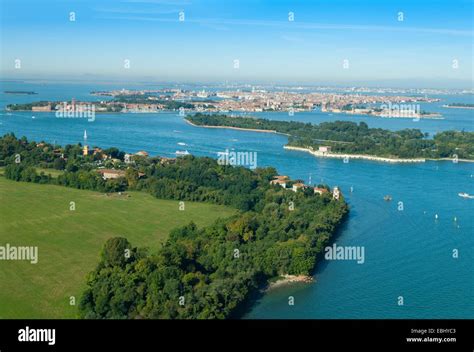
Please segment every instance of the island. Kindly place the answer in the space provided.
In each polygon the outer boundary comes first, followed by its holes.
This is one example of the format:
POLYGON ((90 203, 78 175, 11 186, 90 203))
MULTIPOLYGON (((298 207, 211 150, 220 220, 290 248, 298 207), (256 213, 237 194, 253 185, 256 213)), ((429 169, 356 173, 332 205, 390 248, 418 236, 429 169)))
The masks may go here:
POLYGON ((324 122, 318 125, 293 121, 280 121, 247 117, 234 117, 218 114, 205 114, 199 113, 185 117, 186 121, 196 126, 217 128, 235 128, 253 131, 264 131, 288 135, 288 144, 284 148, 309 152, 315 156, 348 159, 353 158, 387 162, 423 162, 427 159, 439 160, 474 161, 474 132, 458 131, 446 131, 438 133, 432 138, 417 129, 405 129, 397 131, 392 131, 379 128, 369 128, 365 122, 358 123, 346 121, 324 122))
POLYGON ((474 104, 468 103, 449 103, 451 104, 446 104, 442 106, 445 108, 450 108, 467 109, 474 109, 474 104))
POLYGON ((11 91, 7 90, 9 91, 4 91, 5 94, 20 95, 36 95, 39 93, 32 91, 20 91, 22 90, 16 91, 11 91))
MULTIPOLYGON (((96 268, 88 275, 84 291, 78 305, 78 317, 93 319, 220 319, 238 317, 259 291, 267 287, 272 282, 310 282, 314 268, 322 257, 322 252, 344 221, 349 211, 341 189, 322 184, 315 187, 279 174, 272 167, 252 169, 220 164, 213 158, 188 156, 175 158, 151 157, 144 150, 131 155, 116 148, 105 149, 80 144, 63 146, 31 141, 8 134, 0 138, 0 164, 11 191, 17 182, 59 187, 54 193, 56 198, 63 188, 75 189, 77 200, 81 192, 94 191, 98 201, 104 193, 110 198, 123 197, 129 193, 150 195, 158 199, 175 201, 175 211, 170 213, 169 217, 177 216, 194 202, 225 206, 235 209, 234 215, 217 219, 209 225, 199 227, 192 221, 172 230, 159 248, 152 251, 146 248, 134 246, 128 239, 114 232, 115 224, 107 218, 90 219, 110 226, 110 236, 97 258, 96 268)), ((130 217, 129 227, 144 226, 142 218, 130 217)), ((52 198, 48 201, 61 213, 71 211, 57 204, 52 198)), ((34 228, 45 237, 42 227, 51 222, 43 222, 34 228)), ((126 202, 118 210, 126 216, 126 202)), ((55 244, 55 248, 66 244, 61 241, 55 244)), ((69 241, 78 241, 78 234, 69 241)), ((41 274, 35 269, 36 278, 41 274)))
POLYGON ((185 102, 181 102, 169 100, 149 99, 151 97, 138 95, 124 95, 112 100, 96 102, 92 101, 77 101, 73 100, 64 102, 56 101, 41 101, 29 103, 15 104, 8 104, 5 111, 21 111, 44 112, 78 112, 92 111, 95 113, 155 113, 160 111, 186 109, 193 109, 195 105, 185 102))
POLYGON ((332 113, 360 114, 376 117, 403 118, 442 118, 440 114, 422 111, 418 102, 431 103, 439 101, 439 99, 418 96, 367 94, 324 92, 315 91, 311 92, 257 89, 254 87, 234 90, 188 90, 176 88, 168 88, 153 90, 135 90, 125 89, 106 91, 93 91, 89 94, 104 100, 96 101, 72 101, 62 102, 53 101, 47 102, 35 102, 27 104, 9 104, 6 110, 47 112, 62 109, 69 110, 93 105, 95 112, 146 113, 153 113, 169 110, 222 113, 231 112, 285 112, 292 113, 305 111, 309 112, 319 109, 323 112, 332 113))
POLYGON ((389 101, 378 106, 374 106, 356 105, 351 103, 346 105, 326 103, 321 106, 321 112, 334 113, 338 114, 365 115, 373 117, 388 118, 430 119, 444 119, 441 114, 437 113, 429 112, 420 109, 420 105, 412 103, 416 101, 415 99, 410 103, 393 103, 389 101))

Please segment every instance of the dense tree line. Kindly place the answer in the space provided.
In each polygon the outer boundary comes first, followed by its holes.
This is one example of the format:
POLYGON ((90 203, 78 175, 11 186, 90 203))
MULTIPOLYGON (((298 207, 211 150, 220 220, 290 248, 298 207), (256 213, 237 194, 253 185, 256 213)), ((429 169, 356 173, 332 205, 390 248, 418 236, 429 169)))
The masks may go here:
MULTIPOLYGON (((7 178, 19 181, 49 183, 78 188, 109 192, 130 189, 148 192, 157 197, 185 201, 201 201, 230 205, 241 211, 229 219, 220 219, 207 228, 198 228, 192 223, 172 231, 164 246, 154 253, 133 246, 124 238, 111 238, 106 242, 96 269, 88 276, 87 287, 80 302, 79 311, 82 318, 224 318, 235 315, 253 292, 273 277, 284 274, 309 275, 315 267, 318 256, 349 210, 343 199, 333 200, 330 193, 316 195, 310 190, 295 192, 271 185, 269 181, 277 174, 274 168, 249 169, 218 164, 214 159, 189 156, 177 159, 175 163, 164 162, 159 158, 141 158, 128 165, 124 177, 106 181, 91 167, 89 156, 79 156, 80 146, 71 146, 64 148, 68 161, 63 173, 56 178, 35 172, 36 165, 54 164, 54 154, 50 154, 51 144, 28 142, 25 138, 17 139, 11 134, 0 139, 0 158, 6 165, 4 174, 7 178), (68 171, 69 159, 73 160, 77 169, 68 171), (23 155, 21 163, 14 162, 17 154, 23 155)), ((119 150, 110 149, 117 157, 122 155, 119 150)))
POLYGON ((474 104, 470 103, 451 103, 446 105, 449 107, 466 107, 473 108, 474 106, 474 104))
MULTIPOLYGON (((80 189, 87 189, 102 192, 113 192, 124 191, 127 187, 127 179, 123 178, 104 180, 97 171, 94 160, 102 158, 100 155, 82 156, 82 145, 67 145, 63 148, 46 143, 29 142, 25 137, 18 139, 12 134, 8 134, 0 138, 0 165, 5 167, 4 174, 6 178, 19 181, 38 183, 48 183, 80 189), (65 171, 57 177, 53 177, 43 171, 39 172, 35 168, 55 169, 65 171)), ((123 158, 124 153, 115 148, 104 149, 104 153, 109 153, 114 156, 123 158)))
POLYGON ((47 101, 37 101, 39 102, 30 103, 8 104, 6 108, 8 109, 6 110, 17 111, 31 111, 33 107, 42 107, 50 105, 51 103, 47 101))
MULTIPOLYGON (((106 108, 105 112, 121 112, 125 105, 126 104, 159 104, 163 105, 164 109, 171 110, 177 110, 181 108, 189 109, 193 109, 194 105, 188 102, 160 99, 148 99, 155 96, 145 95, 121 95, 114 99, 109 103, 87 102, 96 106, 96 108, 106 108)), ((37 101, 39 102, 11 104, 8 104, 6 108, 11 111, 32 111, 33 107, 42 107, 50 105, 53 107, 60 106, 63 102, 47 101, 37 101)), ((103 110, 99 110, 98 113, 103 112, 103 110)), ((82 104, 79 101, 78 104, 82 104)))
POLYGON ((334 153, 349 154, 365 154, 384 157, 407 158, 453 158, 456 154, 459 158, 474 159, 474 132, 456 131, 446 131, 438 133, 431 140, 418 129, 405 129, 397 131, 391 131, 379 128, 369 128, 365 122, 356 123, 347 121, 323 122, 318 125, 293 121, 279 121, 242 117, 231 117, 224 115, 209 115, 198 113, 186 118, 191 122, 198 125, 238 127, 242 128, 272 130, 289 135, 288 144, 293 146, 318 148, 320 146, 331 146, 334 153))

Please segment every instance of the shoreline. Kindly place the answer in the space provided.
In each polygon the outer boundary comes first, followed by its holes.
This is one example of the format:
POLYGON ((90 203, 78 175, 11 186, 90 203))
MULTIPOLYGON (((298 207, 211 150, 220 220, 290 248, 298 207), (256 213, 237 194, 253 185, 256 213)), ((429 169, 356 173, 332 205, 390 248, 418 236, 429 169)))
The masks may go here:
MULTIPOLYGON (((163 112, 175 112, 178 110, 160 110, 158 111, 139 111, 141 112, 129 111, 125 112, 119 111, 115 112, 109 111, 96 111, 93 113, 98 114, 157 114, 163 112)), ((0 112, 7 113, 14 113, 18 112, 23 113, 29 112, 27 113, 56 113, 57 111, 58 110, 44 111, 22 110, 8 110, 4 110, 0 112)))
MULTIPOLYGON (((432 158, 394 158, 374 156, 363 154, 339 154, 318 152, 308 148, 298 147, 288 145, 284 145, 283 148, 289 150, 305 152, 309 153, 316 157, 327 158, 336 158, 343 159, 347 157, 350 159, 355 159, 394 163, 423 163, 427 161, 453 161, 453 158, 440 158, 436 159, 432 158)), ((266 130, 243 128, 228 126, 219 126, 197 125, 186 119, 183 119, 189 124, 195 127, 222 129, 228 129, 244 131, 268 133, 278 134, 287 136, 291 135, 271 130, 266 130)), ((458 162, 474 162, 474 160, 466 159, 458 159, 458 162)))
POLYGON ((315 281, 314 277, 305 275, 292 275, 287 274, 280 276, 276 281, 272 282, 270 282, 266 288, 264 290, 265 293, 272 290, 277 288, 295 283, 311 283, 315 282, 315 281))
MULTIPOLYGON (((349 159, 358 159, 376 161, 394 163, 423 163, 427 161, 453 161, 453 158, 440 158, 436 159, 432 158, 414 158, 410 159, 396 158, 381 157, 361 154, 343 154, 325 153, 306 148, 286 145, 282 148, 290 150, 305 152, 309 153, 316 157, 329 158, 336 158, 343 159, 346 157, 349 159)), ((466 159, 458 159, 458 162, 468 162, 472 163, 474 160, 466 159)))
POLYGON ((465 109, 470 110, 474 109, 474 107, 464 106, 456 106, 442 105, 443 108, 460 109, 465 109))
POLYGON ((256 129, 244 128, 228 126, 215 126, 201 125, 197 125, 185 118, 184 120, 189 124, 195 127, 205 128, 222 129, 228 129, 253 132, 265 133, 269 133, 282 135, 289 136, 289 134, 281 133, 283 132, 278 132, 274 130, 256 129))
POLYGON ((427 119, 439 120, 443 120, 446 118, 440 113, 430 113, 417 116, 402 116, 404 115, 395 116, 373 113, 367 113, 359 112, 357 113, 341 111, 333 112, 335 111, 320 111, 327 114, 346 115, 350 115, 365 116, 376 118, 393 119, 412 119, 416 120, 427 119))
MULTIPOLYGON (((452 158, 437 158, 439 159, 432 158, 428 158, 425 160, 434 161, 449 161, 453 162, 454 159, 452 158)), ((473 163, 474 161, 474 160, 466 159, 457 159, 459 163, 460 162, 464 162, 473 163)))
POLYGON ((290 145, 286 145, 282 148, 289 150, 300 151, 309 153, 316 157, 329 158, 338 158, 343 159, 347 157, 349 159, 362 159, 366 160, 386 162, 395 163, 422 163, 427 160, 422 158, 408 159, 403 159, 382 157, 360 154, 343 154, 325 153, 313 150, 308 148, 289 146, 290 145))

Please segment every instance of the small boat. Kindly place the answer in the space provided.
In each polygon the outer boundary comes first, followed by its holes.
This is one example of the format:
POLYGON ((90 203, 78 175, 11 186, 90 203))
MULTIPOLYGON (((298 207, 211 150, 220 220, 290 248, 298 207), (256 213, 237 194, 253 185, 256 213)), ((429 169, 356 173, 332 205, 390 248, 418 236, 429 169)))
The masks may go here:
POLYGON ((178 150, 174 153, 177 155, 181 156, 190 155, 190 153, 186 150, 182 151, 178 150))
POLYGON ((35 116, 30 117, 33 119, 35 119, 35 116))
POLYGON ((181 146, 186 146, 186 143, 182 142, 178 142, 177 144, 181 146))
POLYGON ((385 195, 383 199, 386 201, 391 201, 392 199, 393 198, 389 195, 385 195))
POLYGON ((458 196, 459 196, 463 198, 474 199, 474 195, 471 195, 467 193, 463 192, 459 193, 458 192, 458 196))

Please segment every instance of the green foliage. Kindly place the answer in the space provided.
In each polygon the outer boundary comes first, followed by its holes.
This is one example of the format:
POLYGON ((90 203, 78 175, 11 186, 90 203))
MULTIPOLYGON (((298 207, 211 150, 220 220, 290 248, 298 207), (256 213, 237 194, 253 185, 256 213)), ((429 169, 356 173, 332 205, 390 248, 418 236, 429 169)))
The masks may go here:
POLYGON ((192 224, 173 230, 163 248, 152 255, 132 259, 120 270, 105 263, 103 259, 91 276, 80 306, 81 316, 87 318, 134 318, 219 319, 232 316, 251 293, 269 278, 282 274, 310 275, 315 265, 317 257, 348 211, 344 201, 333 201, 329 193, 322 196, 300 192, 296 193, 269 185, 268 179, 272 172, 260 170, 256 172, 239 168, 224 168, 212 159, 187 157, 179 160, 175 165, 155 166, 148 178, 154 184, 163 181, 164 188, 159 196, 190 198, 205 195, 204 190, 221 195, 214 200, 221 201, 227 197, 225 190, 232 188, 229 179, 236 183, 236 189, 249 187, 247 192, 240 196, 249 209, 227 220, 220 220, 203 229, 192 224), (296 205, 295 210, 289 210, 290 201, 296 205), (166 185, 171 185, 169 193, 165 191, 166 185), (119 307, 112 302, 123 302, 119 307), (208 173, 199 172, 205 169, 208 173), (178 187, 180 183, 186 186, 178 187))
POLYGON ((279 121, 241 117, 231 117, 224 115, 207 115, 199 113, 186 118, 196 125, 217 126, 224 126, 255 129, 271 130, 287 134, 289 138, 289 145, 301 147, 311 147, 316 149, 320 146, 331 146, 334 153, 347 154, 364 154, 384 157, 403 158, 452 158, 455 154, 459 158, 474 159, 474 132, 467 132, 447 131, 436 134, 433 139, 428 139, 419 129, 406 129, 398 131, 391 131, 378 128, 368 128, 367 124, 363 122, 357 123, 346 121, 324 122, 318 125, 307 123, 291 121, 279 121))
POLYGON ((17 104, 11 104, 7 105, 7 110, 16 111, 31 111, 33 107, 39 106, 37 107, 42 107, 46 106, 50 104, 50 102, 46 101, 40 101, 38 102, 31 103, 17 104))
POLYGON ((113 267, 117 266, 121 267, 125 266, 131 255, 131 248, 130 244, 127 239, 119 237, 115 237, 108 240, 105 244, 103 250, 101 254, 101 258, 102 264, 106 267, 113 267))
MULTIPOLYGON (((255 289, 272 277, 285 274, 308 275, 314 268, 317 257, 348 211, 347 206, 343 199, 335 202, 329 192, 321 196, 310 192, 294 192, 270 185, 270 180, 278 173, 272 168, 250 170, 246 168, 221 165, 214 159, 189 156, 170 162, 161 162, 160 158, 142 158, 138 164, 129 165, 124 177, 104 180, 86 157, 79 156, 74 147, 64 148, 67 158, 66 171, 54 178, 36 173, 34 166, 55 161, 48 145, 31 143, 8 135, 0 139, 0 154, 7 162, 5 176, 16 181, 45 182, 76 188, 112 192, 131 188, 147 192, 159 198, 207 202, 230 205, 240 210, 239 214, 227 219, 221 219, 206 228, 199 228, 193 223, 173 230, 163 247, 153 254, 148 254, 131 246, 125 238, 113 238, 106 242, 96 269, 89 275, 86 289, 80 303, 80 316, 87 318, 224 318, 232 316, 255 289), (14 153, 26 154, 19 165, 14 162, 14 153), (123 254, 129 249, 129 257, 123 254)), ((109 150, 110 153, 122 153, 117 150, 109 150)))

